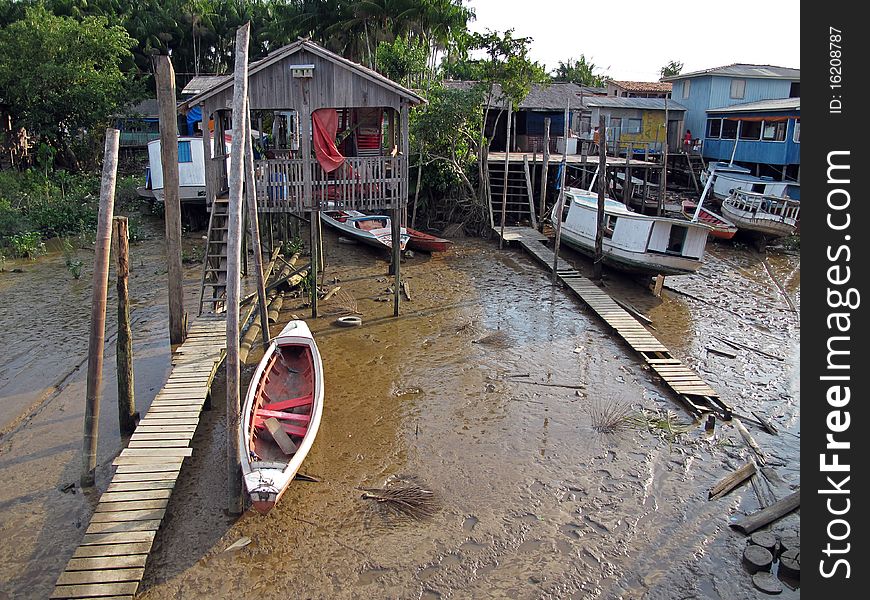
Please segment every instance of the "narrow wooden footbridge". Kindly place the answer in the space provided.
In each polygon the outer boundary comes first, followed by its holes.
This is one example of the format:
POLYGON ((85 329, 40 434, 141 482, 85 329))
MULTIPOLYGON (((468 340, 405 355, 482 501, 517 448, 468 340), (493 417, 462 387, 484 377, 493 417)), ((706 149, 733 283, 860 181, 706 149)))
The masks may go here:
POLYGON ((165 385, 156 396, 144 418, 140 421, 127 446, 114 461, 116 471, 106 491, 101 497, 82 540, 57 582, 51 598, 99 598, 103 600, 131 599, 138 589, 153 541, 165 515, 169 499, 185 458, 193 453, 190 444, 198 424, 202 408, 208 401, 213 378, 223 358, 226 339, 226 322, 223 315, 208 314, 198 317, 191 323, 186 340, 173 352, 171 373, 165 385))
MULTIPOLYGON (((689 410, 697 415, 713 412, 719 413, 727 419, 731 419, 731 408, 720 399, 718 393, 678 359, 633 316, 590 280, 579 273, 568 263, 560 258, 556 266, 556 277, 571 290, 617 333, 649 366, 689 410)), ((542 243, 548 239, 533 228, 526 227, 505 227, 504 242, 517 242, 531 255, 551 272, 556 254, 542 243)), ((499 236, 499 228, 494 228, 499 236)))

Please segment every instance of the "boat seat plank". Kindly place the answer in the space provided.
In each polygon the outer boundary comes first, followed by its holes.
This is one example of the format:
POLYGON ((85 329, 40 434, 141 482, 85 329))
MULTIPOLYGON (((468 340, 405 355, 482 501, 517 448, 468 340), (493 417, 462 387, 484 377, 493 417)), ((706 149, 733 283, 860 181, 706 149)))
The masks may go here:
POLYGON ((262 409, 258 409, 256 412, 257 417, 260 417, 264 419, 272 417, 281 420, 292 420, 306 423, 310 422, 311 417, 307 414, 300 414, 262 409))
POLYGON ((314 398, 310 395, 268 403, 262 406, 262 409, 273 411, 278 411, 312 404, 314 398))

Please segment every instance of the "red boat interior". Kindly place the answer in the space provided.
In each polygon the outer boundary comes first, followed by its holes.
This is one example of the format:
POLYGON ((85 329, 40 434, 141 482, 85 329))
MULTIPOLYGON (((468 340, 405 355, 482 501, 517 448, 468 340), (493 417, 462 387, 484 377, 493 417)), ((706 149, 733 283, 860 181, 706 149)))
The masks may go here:
POLYGON ((265 368, 256 392, 253 420, 249 450, 252 459, 266 461, 286 461, 307 432, 312 413, 315 388, 313 359, 310 348, 305 345, 289 345, 276 348, 265 368))

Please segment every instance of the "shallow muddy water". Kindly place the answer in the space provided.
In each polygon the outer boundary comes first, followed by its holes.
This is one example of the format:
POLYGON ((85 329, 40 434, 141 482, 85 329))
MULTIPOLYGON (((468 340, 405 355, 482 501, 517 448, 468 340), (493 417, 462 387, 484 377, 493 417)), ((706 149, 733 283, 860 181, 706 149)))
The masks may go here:
MULTIPOLYGON (((744 486, 719 501, 707 502, 707 488, 746 460, 748 451, 733 426, 718 423, 712 435, 705 432, 590 310, 557 286, 519 249, 498 250, 495 242, 459 239, 448 254, 408 258, 401 267, 413 300, 403 300, 401 318, 393 319, 386 259, 363 247, 341 244, 326 230, 324 283, 338 285, 356 297, 364 324, 358 328, 335 328, 333 315, 309 320, 323 358, 326 387, 323 422, 301 472, 320 478, 318 483, 296 481, 269 515, 226 516, 223 382, 214 388, 214 409, 204 414, 151 555, 139 596, 146 599, 189 598, 699 598, 760 599, 740 561, 745 537, 729 529, 729 518, 760 507, 751 486, 744 486), (360 487, 378 487, 395 478, 418 481, 437 494, 438 513, 422 522, 392 518, 361 497, 360 487), (590 411, 595 404, 626 403, 652 420, 672 412, 675 423, 687 426, 681 434, 638 423, 611 435, 595 432, 590 411), (244 535, 253 541, 241 550, 222 551, 244 535)), ((709 260, 699 275, 669 278, 664 298, 657 299, 637 282, 610 272, 606 290, 650 316, 658 339, 699 372, 741 415, 759 411, 779 425, 781 435, 773 437, 746 422, 781 481, 772 488, 780 498, 799 483, 799 324, 755 252, 711 243, 709 260), (726 345, 720 338, 765 352, 768 356, 726 345), (706 350, 711 347, 730 350, 734 359, 706 350)), ((111 476, 110 462, 119 447, 110 392, 105 397, 97 491, 64 494, 57 487, 79 478, 84 368, 33 413, 33 395, 15 403, 25 415, 0 441, 0 468, 10 484, 0 491, 0 597, 45 597, 81 537, 99 493, 111 476)), ((29 291, 15 287, 17 310, 8 309, 4 287, 3 322, 38 314, 48 330, 64 328, 69 350, 36 356, 38 344, 25 341, 22 350, 36 363, 21 362, 0 384, 0 398, 5 416, 7 398, 25 397, 21 373, 64 373, 85 356, 90 283, 82 283, 77 302, 70 290, 60 294, 55 307, 21 309, 25 297, 40 297, 66 280, 47 259, 27 270, 29 291)), ((156 272, 130 291, 141 301, 133 317, 143 331, 136 354, 137 403, 143 411, 169 371, 160 249, 144 244, 142 261, 156 272)), ((799 258, 774 252, 766 260, 799 308, 799 258)), ((311 315, 299 300, 288 299, 273 334, 291 317, 311 315)), ((798 529, 798 513, 773 525, 777 533, 798 529)), ((197 293, 198 266, 187 268, 188 298, 197 293)), ((8 348, 32 338, 19 329, 19 338, 4 339, 8 348)), ((565 252, 582 272, 590 268, 584 258, 565 252)), ((783 598, 799 598, 799 591, 786 589, 783 598)))

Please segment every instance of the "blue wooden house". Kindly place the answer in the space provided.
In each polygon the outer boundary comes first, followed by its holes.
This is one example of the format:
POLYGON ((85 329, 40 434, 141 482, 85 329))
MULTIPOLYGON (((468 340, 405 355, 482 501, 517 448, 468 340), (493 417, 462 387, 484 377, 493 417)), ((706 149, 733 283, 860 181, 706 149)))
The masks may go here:
POLYGON ((703 154, 707 159, 728 162, 732 161, 753 168, 756 175, 768 175, 778 179, 798 180, 800 165, 800 98, 784 98, 738 104, 723 108, 708 110, 703 143, 703 154))
MULTIPOLYGON (((722 109, 730 106, 765 100, 788 98, 800 98, 800 69, 764 65, 738 64, 732 65, 666 77, 662 81, 672 83, 672 99, 686 107, 684 131, 690 130, 693 140, 704 137, 707 125, 708 111, 715 109, 722 109)), ((703 155, 707 157, 706 148, 703 155)))

